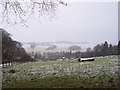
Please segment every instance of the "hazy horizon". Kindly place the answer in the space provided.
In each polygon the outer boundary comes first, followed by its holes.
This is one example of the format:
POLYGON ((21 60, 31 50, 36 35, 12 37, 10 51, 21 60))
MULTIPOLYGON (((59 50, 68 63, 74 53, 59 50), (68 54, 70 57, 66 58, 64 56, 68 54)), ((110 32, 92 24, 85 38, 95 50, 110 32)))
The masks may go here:
POLYGON ((116 2, 81 2, 77 3, 73 2, 72 3, 68 3, 68 6, 64 6, 60 5, 56 11, 56 15, 52 18, 41 17, 40 22, 37 21, 33 19, 28 20, 27 25, 29 25, 29 28, 24 27, 21 25, 9 25, 5 28, 8 32, 12 34, 12 38, 20 42, 55 42, 62 41, 79 42, 98 43, 104 43, 104 41, 107 41, 108 43, 117 44, 118 40, 118 3, 116 2))

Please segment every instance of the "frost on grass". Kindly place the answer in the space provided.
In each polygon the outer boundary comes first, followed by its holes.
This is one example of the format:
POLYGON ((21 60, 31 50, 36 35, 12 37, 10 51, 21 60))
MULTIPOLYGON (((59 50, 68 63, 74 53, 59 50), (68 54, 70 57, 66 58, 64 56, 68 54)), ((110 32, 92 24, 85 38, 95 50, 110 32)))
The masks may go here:
POLYGON ((117 58, 112 58, 106 57, 108 58, 96 58, 96 60, 92 62, 84 62, 70 61, 72 62, 64 61, 41 61, 25 63, 20 65, 13 66, 12 68, 18 71, 14 73, 8 73, 6 71, 10 70, 11 69, 6 69, 2 70, 6 72, 7 73, 2 73, 4 74, 3 82, 5 83, 8 78, 13 78, 13 77, 17 79, 15 80, 24 80, 22 81, 26 80, 30 80, 34 78, 40 79, 41 78, 48 77, 52 77, 56 76, 54 77, 69 76, 76 76, 76 78, 82 77, 89 78, 94 78, 98 77, 102 78, 103 75, 103 78, 106 74, 106 77, 111 77, 116 74, 117 77, 118 69, 118 62, 117 58))

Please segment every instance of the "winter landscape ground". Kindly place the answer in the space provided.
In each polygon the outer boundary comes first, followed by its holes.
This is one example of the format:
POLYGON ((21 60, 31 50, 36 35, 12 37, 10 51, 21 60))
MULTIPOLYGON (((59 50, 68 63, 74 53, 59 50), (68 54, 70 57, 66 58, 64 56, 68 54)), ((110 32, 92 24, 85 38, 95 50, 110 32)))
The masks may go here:
POLYGON ((116 56, 110 56, 106 57, 97 57, 96 56, 95 61, 87 62, 78 62, 77 59, 72 61, 66 60, 47 61, 42 61, 30 62, 16 65, 9 68, 3 68, 3 88, 118 88, 120 82, 119 80, 118 61, 118 57, 116 56))

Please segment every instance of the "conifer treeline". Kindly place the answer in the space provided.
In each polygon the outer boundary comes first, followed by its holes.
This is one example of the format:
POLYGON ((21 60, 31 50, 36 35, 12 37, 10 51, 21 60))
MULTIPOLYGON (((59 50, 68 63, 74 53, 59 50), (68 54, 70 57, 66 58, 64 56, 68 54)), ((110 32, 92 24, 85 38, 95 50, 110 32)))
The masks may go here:
POLYGON ((97 44, 93 49, 93 50, 89 48, 85 51, 87 52, 81 52, 81 56, 84 57, 96 57, 103 56, 116 55, 120 55, 120 40, 117 45, 108 44, 108 43, 106 40, 105 42, 101 44, 97 44))

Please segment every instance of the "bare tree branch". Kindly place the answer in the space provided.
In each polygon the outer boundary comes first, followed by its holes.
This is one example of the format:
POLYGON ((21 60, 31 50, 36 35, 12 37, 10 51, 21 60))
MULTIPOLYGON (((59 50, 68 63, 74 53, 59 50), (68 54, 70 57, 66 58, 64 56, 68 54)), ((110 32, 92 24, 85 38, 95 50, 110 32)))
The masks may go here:
POLYGON ((58 5, 62 4, 63 5, 68 5, 60 0, 0 0, 0 8, 1 22, 4 23, 4 22, 8 24, 12 23, 16 24, 17 23, 23 23, 21 24, 26 25, 26 23, 29 17, 33 16, 31 15, 36 15, 36 13, 37 13, 41 15, 51 15, 51 16, 55 14, 55 11, 58 6, 58 5))

